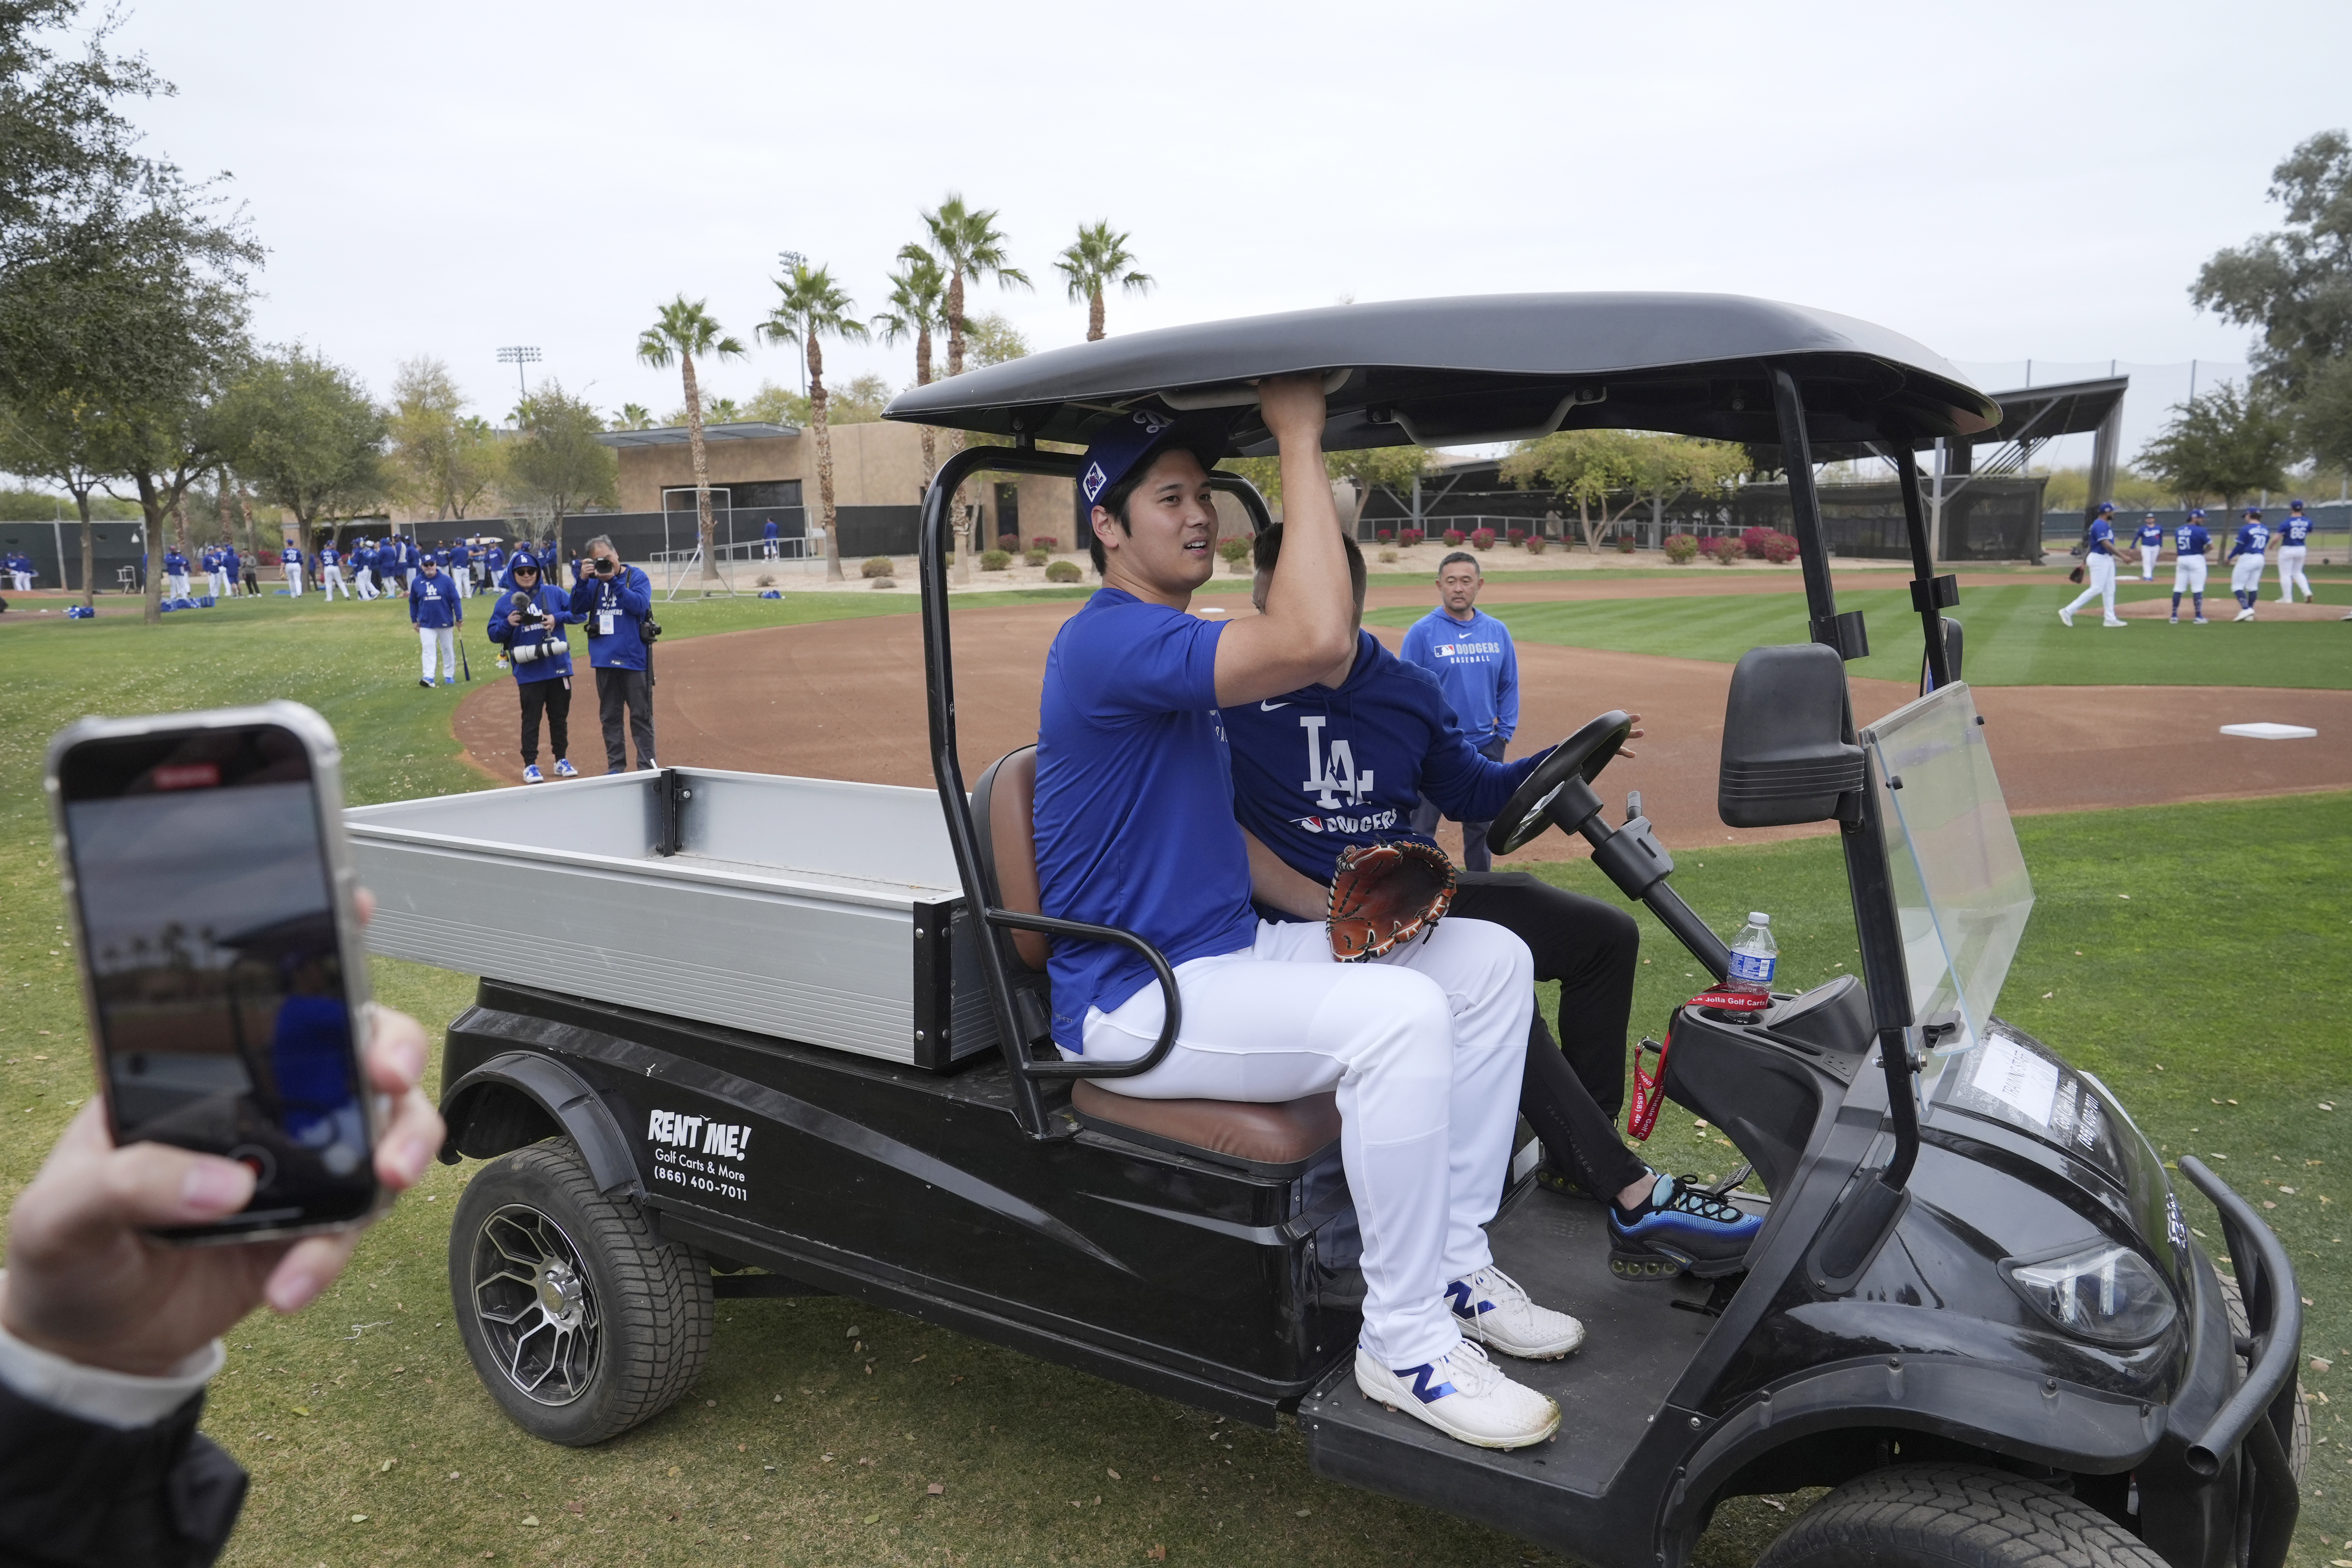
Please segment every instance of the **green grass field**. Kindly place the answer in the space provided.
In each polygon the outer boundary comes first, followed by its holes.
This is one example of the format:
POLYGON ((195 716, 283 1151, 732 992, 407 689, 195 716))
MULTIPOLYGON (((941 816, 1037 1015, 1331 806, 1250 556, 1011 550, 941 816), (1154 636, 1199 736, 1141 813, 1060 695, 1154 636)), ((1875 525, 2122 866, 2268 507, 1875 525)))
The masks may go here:
MULTIPOLYGON (((2207 596, 2209 616, 2223 617, 2206 626, 2136 620, 2120 635, 2099 627, 2095 607, 2069 629, 2055 615, 2079 591, 2062 580, 1964 588, 1956 615, 1965 628, 1964 674, 1977 685, 2217 685, 2352 689, 2352 629, 2338 622, 2229 621, 2215 603, 2235 613, 2227 591, 2207 596)), ((1693 596, 1493 605, 1517 640, 1727 662, 1757 646, 1805 640, 1805 603, 1792 577, 1789 595, 1693 596)), ((1848 668, 1860 676, 1916 683, 1922 645, 1921 626, 1905 588, 1842 593, 1838 607, 1863 612, 1874 651, 1848 668)), ((2130 582, 2118 596, 2125 601, 2169 596, 2168 576, 2153 586, 2130 582)), ((1409 626, 1425 611, 1391 609, 1372 611, 1366 619, 1375 625, 1409 626)), ((2352 595, 2332 590, 2326 598, 2352 608, 2352 595)))
MULTIPOLYGON (((1325 1483, 1307 1474, 1298 1436, 1244 1427, 840 1299, 722 1302, 714 1353, 698 1388, 673 1411, 595 1450, 552 1449, 519 1436, 477 1384, 450 1321, 444 1267, 447 1212, 472 1166, 439 1167, 367 1240, 344 1280, 296 1320, 255 1316, 233 1334, 206 1426, 254 1472, 255 1486, 230 1562, 242 1564, 533 1563, 1257 1563, 1446 1564, 1551 1560, 1476 1526, 1325 1483)), ((2310 1299, 2305 1349, 2352 1371, 2341 1173, 2352 1157, 2352 1006, 2337 979, 2352 926, 2352 794, 2204 806, 2186 839, 2176 811, 2130 811, 2027 818, 2018 827, 2042 897, 2004 996, 2005 1013, 2113 1084, 2167 1153, 2195 1151, 2272 1210, 2310 1299)), ((355 802, 481 787, 447 732, 452 694, 413 686, 413 643, 389 613, 291 607, 278 602, 139 623, 0 625, 12 701, 0 740, 0 1112, 16 1124, 0 1150, 0 1195, 14 1195, 91 1082, 37 779, 46 737, 74 716, 286 696, 320 707, 342 731, 355 802)), ((1790 979, 1811 983, 1855 960, 1835 844, 1809 840, 1685 855, 1676 886, 1721 931, 1769 909, 1790 979)), ((2314 1405, 2318 1427, 2295 1568, 2325 1568, 2352 1527, 2352 1473, 2332 1409, 2314 1405)), ((675 637, 834 614, 902 613, 908 603, 810 595, 785 601, 682 605, 663 614, 675 637)), ((470 999, 463 976, 379 959, 377 994, 437 1029, 470 999)), ((1761 1499, 1727 1504, 1698 1553, 1706 1568, 1746 1564, 1789 1516, 1761 1499)), ((1654 1032, 1696 978, 1677 947, 1649 927, 1635 1026, 1654 1032)), ((1662 1121, 1652 1157, 1667 1169, 1722 1170, 1731 1152, 1684 1118, 1662 1121)), ((1547 873, 1600 893, 1588 865, 1574 861, 1547 873)), ((1704 600, 1644 603, 1662 622, 1704 600)), ((2190 1194, 2192 1224, 2218 1239, 2210 1210, 2190 1194)))

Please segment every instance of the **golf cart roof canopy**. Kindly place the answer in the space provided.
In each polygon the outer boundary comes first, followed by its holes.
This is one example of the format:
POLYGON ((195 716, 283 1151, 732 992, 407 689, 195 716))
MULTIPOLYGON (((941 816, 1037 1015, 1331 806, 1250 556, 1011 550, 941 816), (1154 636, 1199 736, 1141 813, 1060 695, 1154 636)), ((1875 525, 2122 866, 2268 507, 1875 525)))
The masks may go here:
POLYGON ((1126 334, 980 369, 902 394, 885 409, 885 417, 1016 437, 1085 444, 1100 425, 1146 405, 1174 412, 1220 411, 1244 456, 1273 450, 1248 383, 1282 373, 1323 373, 1330 407, 1324 445, 1329 451, 1399 445, 1451 446, 1528 438, 1565 427, 1638 428, 1776 447, 1780 437, 1766 364, 1780 363, 1799 380, 1816 458, 1826 447, 1898 444, 1916 448, 1937 437, 1971 437, 1994 426, 2002 411, 1946 361, 1910 339, 1853 318, 1799 306, 1729 295, 1612 292, 1512 294, 1348 305, 1126 334))

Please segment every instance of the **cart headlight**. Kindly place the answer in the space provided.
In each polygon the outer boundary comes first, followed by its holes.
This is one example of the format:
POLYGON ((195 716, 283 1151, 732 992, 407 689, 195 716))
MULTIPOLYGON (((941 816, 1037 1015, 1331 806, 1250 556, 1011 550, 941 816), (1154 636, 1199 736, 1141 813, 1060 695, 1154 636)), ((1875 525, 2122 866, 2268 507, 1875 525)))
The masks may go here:
POLYGON ((2090 1339, 2117 1344, 2137 1344, 2154 1339, 2170 1324, 2176 1311, 2169 1289, 2152 1267, 2134 1248, 2101 1241, 2056 1258, 2035 1261, 2007 1260, 2002 1266, 2005 1276, 2027 1302, 2063 1331, 2090 1339))

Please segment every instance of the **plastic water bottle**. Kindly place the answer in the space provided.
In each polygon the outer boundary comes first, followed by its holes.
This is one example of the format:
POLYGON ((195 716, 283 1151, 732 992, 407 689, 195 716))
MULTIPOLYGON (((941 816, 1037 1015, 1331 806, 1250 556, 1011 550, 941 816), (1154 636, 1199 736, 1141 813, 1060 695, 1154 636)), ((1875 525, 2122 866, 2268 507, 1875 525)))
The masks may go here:
POLYGON ((1760 911, 1750 911, 1748 923, 1730 950, 1729 973, 1724 988, 1729 992, 1760 995, 1769 994, 1777 966, 1777 944, 1770 931, 1769 915, 1760 911))

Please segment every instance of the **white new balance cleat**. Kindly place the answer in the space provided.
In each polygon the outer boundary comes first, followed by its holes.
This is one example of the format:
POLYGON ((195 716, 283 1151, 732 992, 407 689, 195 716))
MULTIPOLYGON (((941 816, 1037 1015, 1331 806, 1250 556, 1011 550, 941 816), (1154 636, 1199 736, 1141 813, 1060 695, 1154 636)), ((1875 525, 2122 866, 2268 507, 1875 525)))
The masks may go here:
POLYGON ((1434 1363, 1391 1371, 1360 1345, 1356 1358, 1356 1376, 1360 1390, 1368 1397, 1410 1414, 1457 1440, 1486 1448, 1510 1449, 1544 1442, 1557 1432, 1561 1414, 1554 1400, 1511 1380, 1476 1345, 1465 1341, 1434 1363))
POLYGON ((2255 619, 2254 610, 2242 608, 2232 619, 2236 622, 2246 622, 2255 619))
POLYGON ((1491 1265, 1467 1279, 1454 1281, 1446 1288, 1447 1301, 1465 1337, 1520 1359, 1560 1359, 1575 1352, 1584 1341, 1584 1326, 1571 1316, 1536 1305, 1522 1286, 1491 1265))
POLYGON ((2071 627, 2074 623, 2074 610, 2070 607, 2059 609, 2059 617, 2064 626, 2071 627))
POLYGON ((2126 627, 2129 624, 2119 617, 2107 617, 2103 619, 2102 626, 2107 628, 2126 627))

